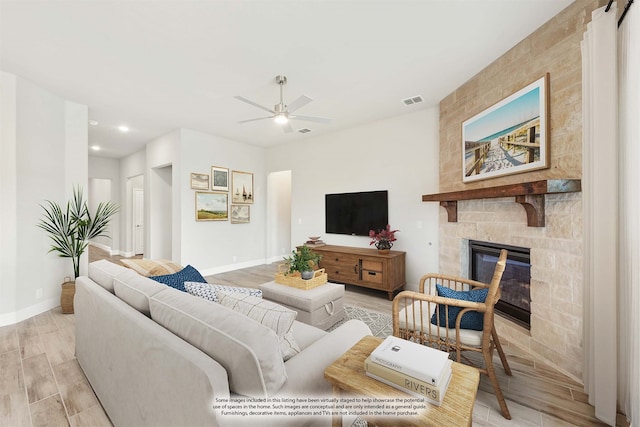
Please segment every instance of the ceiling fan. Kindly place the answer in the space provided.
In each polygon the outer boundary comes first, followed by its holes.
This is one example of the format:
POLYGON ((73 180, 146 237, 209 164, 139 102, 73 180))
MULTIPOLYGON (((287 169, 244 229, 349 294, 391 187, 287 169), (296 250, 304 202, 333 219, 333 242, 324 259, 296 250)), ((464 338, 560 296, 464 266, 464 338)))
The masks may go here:
POLYGON ((263 106, 241 96, 235 96, 236 99, 249 104, 273 114, 271 116, 255 118, 246 120, 238 121, 238 123, 244 123, 261 120, 269 119, 273 119, 276 123, 281 124, 285 133, 294 131, 289 119, 301 120, 320 123, 329 123, 331 119, 320 117, 298 115, 293 113, 313 100, 304 94, 287 106, 283 100, 283 88, 287 81, 286 76, 278 75, 275 79, 280 88, 280 102, 271 109, 263 106))

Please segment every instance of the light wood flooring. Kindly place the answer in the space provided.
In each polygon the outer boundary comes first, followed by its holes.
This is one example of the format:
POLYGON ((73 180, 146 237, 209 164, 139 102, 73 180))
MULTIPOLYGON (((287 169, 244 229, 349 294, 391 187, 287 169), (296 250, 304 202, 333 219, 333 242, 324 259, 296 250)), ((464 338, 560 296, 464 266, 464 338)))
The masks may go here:
MULTIPOLYGON (((62 314, 59 307, 16 324, 0 328, 0 426, 111 426, 74 356, 75 336, 75 316, 62 314)), ((593 407, 588 404, 581 385, 508 343, 502 342, 514 375, 510 378, 502 373, 499 359, 495 359, 497 371, 512 417, 511 421, 503 419, 487 378, 482 375, 473 417, 473 426, 591 426, 604 425, 595 420, 593 407)), ((277 268, 274 264, 243 269, 206 277, 209 282, 253 287, 271 280, 277 268)), ((391 314, 391 302, 387 300, 386 293, 346 286, 345 303, 371 310, 391 314)), ((108 257, 115 262, 122 257, 109 257, 98 249, 90 248, 90 261, 108 257)), ((623 416, 618 416, 618 426, 628 426, 623 416)))

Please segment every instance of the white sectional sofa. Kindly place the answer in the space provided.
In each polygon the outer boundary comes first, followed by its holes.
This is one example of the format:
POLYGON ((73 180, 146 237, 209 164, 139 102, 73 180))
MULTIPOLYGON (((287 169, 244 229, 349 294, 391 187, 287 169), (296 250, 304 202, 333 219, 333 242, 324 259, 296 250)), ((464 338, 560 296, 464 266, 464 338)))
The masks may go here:
POLYGON ((76 323, 76 357, 107 414, 115 426, 157 426, 294 425, 331 426, 331 418, 327 416, 288 416, 283 418, 272 416, 224 416, 213 404, 248 396, 257 399, 280 397, 325 397, 331 395, 331 388, 324 378, 324 369, 371 330, 361 321, 351 320, 329 333, 294 320, 291 331, 301 351, 284 363, 280 352, 278 336, 273 330, 227 307, 166 286, 124 267, 102 260, 90 264, 88 276, 81 276, 76 281, 76 293, 74 302, 76 323))

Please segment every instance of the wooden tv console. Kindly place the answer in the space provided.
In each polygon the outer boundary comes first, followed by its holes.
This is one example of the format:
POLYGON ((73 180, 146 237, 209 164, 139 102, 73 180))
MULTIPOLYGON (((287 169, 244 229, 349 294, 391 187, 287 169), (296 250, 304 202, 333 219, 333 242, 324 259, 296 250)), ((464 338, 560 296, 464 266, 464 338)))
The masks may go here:
POLYGON ((388 292, 388 299, 393 300, 394 292, 406 285, 405 272, 405 252, 392 250, 387 254, 381 254, 375 249, 328 245, 312 247, 313 251, 321 255, 320 267, 325 269, 329 281, 354 285, 388 292))

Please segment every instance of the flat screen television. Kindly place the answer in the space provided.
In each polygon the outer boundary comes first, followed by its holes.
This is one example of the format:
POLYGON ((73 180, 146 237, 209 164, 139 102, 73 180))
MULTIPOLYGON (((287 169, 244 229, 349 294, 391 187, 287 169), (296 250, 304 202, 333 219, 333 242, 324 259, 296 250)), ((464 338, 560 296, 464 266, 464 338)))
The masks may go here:
POLYGON ((373 230, 377 231, 385 228, 388 223, 388 193, 385 189, 384 191, 378 191, 332 194, 325 194, 325 210, 326 234, 343 234, 365 236, 369 236, 369 230, 373 230))

